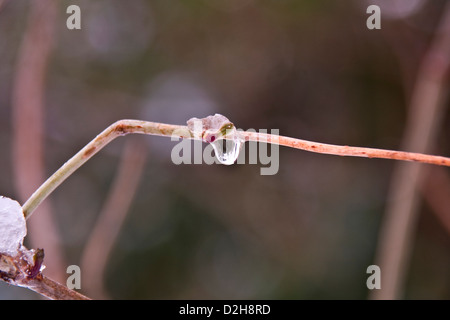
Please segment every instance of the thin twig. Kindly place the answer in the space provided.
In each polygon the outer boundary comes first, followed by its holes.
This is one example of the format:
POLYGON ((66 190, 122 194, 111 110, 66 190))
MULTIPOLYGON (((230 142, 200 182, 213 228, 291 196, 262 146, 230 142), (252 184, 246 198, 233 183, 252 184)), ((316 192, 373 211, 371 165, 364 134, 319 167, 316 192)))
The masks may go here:
POLYGON ((314 142, 288 137, 271 135, 262 133, 244 132, 243 134, 247 141, 255 141, 271 143, 275 143, 280 145, 317 153, 328 154, 332 155, 361 157, 389 159, 395 160, 412 161, 437 165, 450 166, 450 158, 446 157, 429 155, 419 153, 396 151, 381 149, 358 147, 334 145, 314 142))
POLYGON ((60 283, 42 275, 42 278, 29 280, 22 286, 24 286, 29 289, 36 292, 49 299, 56 300, 89 300, 91 299, 75 291, 68 288, 60 283))
POLYGON ((120 120, 111 125, 102 132, 69 160, 38 188, 22 207, 25 217, 28 219, 33 212, 44 199, 59 185, 76 170, 95 154, 110 142, 120 136, 132 133, 148 134, 153 135, 166 136, 170 137, 176 131, 180 132, 180 138, 184 131, 189 139, 190 133, 186 126, 171 125, 135 120, 120 120))
POLYGON ((53 300, 89 300, 89 298, 43 275, 41 270, 43 259, 43 250, 29 250, 24 247, 21 247, 14 256, 0 253, 0 280, 4 281, 12 285, 23 287, 27 288, 40 294, 43 296, 53 300), (36 259, 36 251, 40 251, 42 254, 41 258, 36 259))
MULTIPOLYGON (((76 170, 101 149, 117 137, 132 133, 154 135, 170 137, 174 136, 182 138, 197 139, 193 133, 186 126, 166 124, 136 120, 120 120, 111 125, 101 133, 76 154, 59 169, 38 188, 22 207, 25 217, 28 219, 33 212, 42 201, 57 187, 76 170)), ((280 145, 313 152, 336 155, 391 159, 397 160, 414 161, 439 165, 450 166, 450 158, 422 154, 378 149, 355 147, 333 145, 274 135, 250 132, 238 132, 245 141, 257 141, 280 145)))

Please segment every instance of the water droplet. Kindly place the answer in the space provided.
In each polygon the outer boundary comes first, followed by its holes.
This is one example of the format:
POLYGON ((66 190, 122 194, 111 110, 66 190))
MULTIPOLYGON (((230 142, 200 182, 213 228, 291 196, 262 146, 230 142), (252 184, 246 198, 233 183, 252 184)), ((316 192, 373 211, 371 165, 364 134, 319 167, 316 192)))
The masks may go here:
POLYGON ((236 133, 232 138, 224 139, 218 139, 210 143, 214 149, 217 159, 223 164, 228 165, 232 165, 237 159, 239 155, 240 150, 243 144, 241 137, 240 139, 236 133))

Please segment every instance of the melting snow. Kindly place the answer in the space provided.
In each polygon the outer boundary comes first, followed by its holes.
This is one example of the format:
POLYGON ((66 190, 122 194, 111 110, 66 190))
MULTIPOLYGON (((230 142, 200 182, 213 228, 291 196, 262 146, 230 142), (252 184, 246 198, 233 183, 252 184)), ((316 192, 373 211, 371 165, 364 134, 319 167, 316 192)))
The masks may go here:
POLYGON ((0 196, 0 253, 4 253, 13 256, 16 254, 23 243, 23 239, 27 232, 25 219, 20 204, 12 199, 0 196))

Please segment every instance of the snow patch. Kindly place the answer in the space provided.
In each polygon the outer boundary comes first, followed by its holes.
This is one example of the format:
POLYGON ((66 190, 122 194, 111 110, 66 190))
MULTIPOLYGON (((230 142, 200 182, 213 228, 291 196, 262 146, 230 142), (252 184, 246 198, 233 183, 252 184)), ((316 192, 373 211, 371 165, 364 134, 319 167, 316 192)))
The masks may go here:
POLYGON ((26 222, 20 204, 16 201, 6 197, 0 196, 0 252, 14 257, 18 252, 19 248, 22 248, 23 240, 27 233, 26 222))

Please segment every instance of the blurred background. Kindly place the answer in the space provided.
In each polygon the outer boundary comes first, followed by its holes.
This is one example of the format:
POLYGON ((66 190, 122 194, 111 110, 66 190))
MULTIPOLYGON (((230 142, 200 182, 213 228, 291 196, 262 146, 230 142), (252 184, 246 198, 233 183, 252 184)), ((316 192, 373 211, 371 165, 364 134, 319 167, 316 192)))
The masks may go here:
MULTIPOLYGON (((282 135, 326 143, 403 150, 409 113, 420 78, 435 74, 440 101, 427 151, 450 157, 450 118, 445 95, 448 91, 448 56, 428 54, 445 35, 437 32, 449 6, 447 1, 406 1, 206 0, 172 1, 161 0, 61 0, 0 0, 0 194, 24 202, 41 183, 110 123, 125 118, 184 125, 189 118, 222 113, 240 129, 279 129, 282 135), (381 30, 369 30, 366 25, 368 5, 377 3, 381 9, 381 30), (81 31, 66 28, 67 6, 74 4, 81 8, 81 31), (429 60, 434 68, 421 68, 429 60)), ((370 293, 366 285, 368 265, 376 264, 377 250, 397 161, 331 156, 280 147, 279 172, 273 176, 260 176, 261 164, 232 165, 173 165, 170 155, 175 142, 163 137, 129 135, 114 141, 65 181, 28 221, 27 248, 45 248, 45 274, 66 284, 67 265, 81 266, 81 292, 93 298, 114 299, 367 299, 370 293)), ((409 233, 406 261, 401 270, 401 299, 450 299, 450 186, 448 168, 430 168, 417 190, 413 206, 416 211, 409 233)), ((40 297, 31 291, 0 283, 0 299, 35 299, 40 297)))

